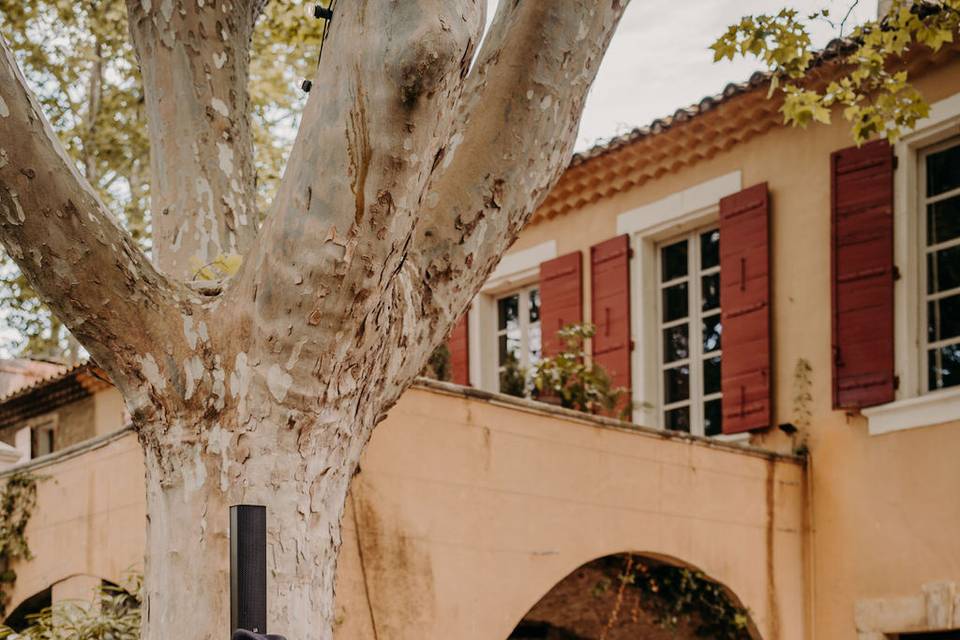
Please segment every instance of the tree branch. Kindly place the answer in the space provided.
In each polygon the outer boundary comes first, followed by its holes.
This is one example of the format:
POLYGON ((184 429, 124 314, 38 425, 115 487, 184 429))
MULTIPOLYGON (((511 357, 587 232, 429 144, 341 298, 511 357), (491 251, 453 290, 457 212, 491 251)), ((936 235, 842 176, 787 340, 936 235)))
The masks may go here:
POLYGON ((138 355, 151 348, 166 351, 177 339, 169 334, 168 314, 178 297, 185 307, 191 296, 159 275, 131 238, 109 214, 56 137, 24 79, 5 40, 0 35, 0 242, 22 270, 28 282, 120 386, 138 384, 136 371, 141 365, 138 355))
POLYGON ((461 91, 483 24, 485 3, 474 0, 426 0, 398 3, 393 0, 370 0, 362 3, 339 3, 323 56, 288 165, 270 213, 229 294, 232 309, 253 308, 254 351, 290 354, 290 370, 304 366, 307 375, 293 377, 299 383, 335 377, 334 369, 359 366, 357 358, 367 357, 357 345, 376 336, 365 325, 382 303, 385 288, 405 259, 427 177, 443 156, 461 91))
POLYGON ((159 267, 169 274, 189 281, 200 267, 221 255, 242 254, 252 245, 257 225, 255 172, 248 89, 250 46, 254 24, 266 4, 265 0, 239 0, 231 4, 219 2, 184 2, 127 0, 130 30, 142 70, 149 128, 152 184, 151 195, 155 258, 159 267))
POLYGON ((436 317, 436 322, 424 328, 418 338, 435 344, 437 335, 445 336, 570 161, 586 96, 628 0, 573 0, 565 2, 502 2, 475 67, 467 81, 453 144, 428 185, 411 253, 423 283, 421 317, 436 317))

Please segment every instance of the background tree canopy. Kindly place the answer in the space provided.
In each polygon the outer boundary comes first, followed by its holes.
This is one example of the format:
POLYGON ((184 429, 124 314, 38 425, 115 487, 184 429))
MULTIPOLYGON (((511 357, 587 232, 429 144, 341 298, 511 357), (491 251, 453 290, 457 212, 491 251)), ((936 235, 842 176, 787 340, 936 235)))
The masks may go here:
MULTIPOLYGON (((125 0, 0 0, 0 27, 29 79, 47 116, 81 170, 109 207, 144 248, 150 249, 150 160, 141 81, 136 56, 128 38, 127 15, 125 0)), ((269 3, 253 35, 250 84, 260 205, 270 201, 279 179, 306 98, 298 83, 316 66, 324 22, 307 17, 315 3, 294 0, 269 3)), ((81 351, 60 322, 47 310, 8 256, 0 250, 0 322, 14 331, 0 335, 0 352, 75 361, 81 351)))

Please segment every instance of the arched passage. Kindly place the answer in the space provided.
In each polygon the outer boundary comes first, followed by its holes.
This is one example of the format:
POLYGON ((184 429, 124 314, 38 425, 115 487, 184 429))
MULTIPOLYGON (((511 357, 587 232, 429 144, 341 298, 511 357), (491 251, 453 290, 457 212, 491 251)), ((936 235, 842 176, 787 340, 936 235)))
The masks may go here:
POLYGON ((729 589, 696 569, 669 558, 637 553, 622 553, 602 557, 582 565, 554 585, 527 613, 509 636, 507 640, 636 640, 692 640, 706 637, 721 640, 756 640, 759 636, 748 611, 729 589))
POLYGON ((4 621, 4 625, 11 628, 15 631, 20 632, 29 625, 28 616, 37 614, 44 609, 51 606, 52 602, 52 588, 48 587, 26 598, 17 605, 9 614, 4 621))

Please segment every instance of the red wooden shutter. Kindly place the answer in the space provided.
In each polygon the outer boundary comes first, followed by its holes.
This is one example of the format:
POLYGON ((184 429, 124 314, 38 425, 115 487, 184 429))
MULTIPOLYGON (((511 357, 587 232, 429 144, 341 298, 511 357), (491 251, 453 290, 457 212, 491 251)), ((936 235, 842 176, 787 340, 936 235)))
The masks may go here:
POLYGON ((630 362, 631 348, 629 260, 630 252, 628 235, 622 235, 591 247, 591 306, 592 322, 596 327, 596 334, 592 340, 593 358, 610 375, 614 386, 626 388, 629 394, 631 387, 631 373, 630 362))
POLYGON ((450 362, 453 382, 462 385, 469 385, 469 326, 468 319, 469 307, 455 326, 448 341, 448 347, 450 354, 450 362))
POLYGON ((833 408, 861 408, 893 401, 895 396, 893 314, 894 310, 893 217, 893 148, 885 141, 881 140, 835 152, 831 155, 832 217, 832 288, 833 408))
POLYGON ((540 314, 544 356, 551 356, 560 352, 564 346, 557 336, 557 332, 566 325, 574 323, 581 323, 583 319, 582 280, 582 253, 578 251, 541 263, 540 268, 540 314))
POLYGON ((767 184, 762 183, 720 200, 720 257, 722 344, 721 380, 723 415, 722 424, 724 433, 731 434, 768 427, 771 422, 771 395, 770 268, 769 245, 769 200, 767 184))

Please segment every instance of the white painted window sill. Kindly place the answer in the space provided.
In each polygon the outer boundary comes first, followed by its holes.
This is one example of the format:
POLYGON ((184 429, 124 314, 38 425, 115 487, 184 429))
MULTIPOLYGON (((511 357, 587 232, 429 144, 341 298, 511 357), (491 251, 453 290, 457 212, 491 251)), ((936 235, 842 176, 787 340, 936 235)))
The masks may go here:
POLYGON ((867 418, 870 435, 879 435, 892 432, 924 427, 960 420, 960 388, 929 393, 921 396, 896 401, 891 403, 863 409, 862 414, 867 418))
POLYGON ((712 436, 712 439, 728 443, 748 443, 750 439, 750 432, 740 432, 742 433, 730 434, 721 434, 712 436))

